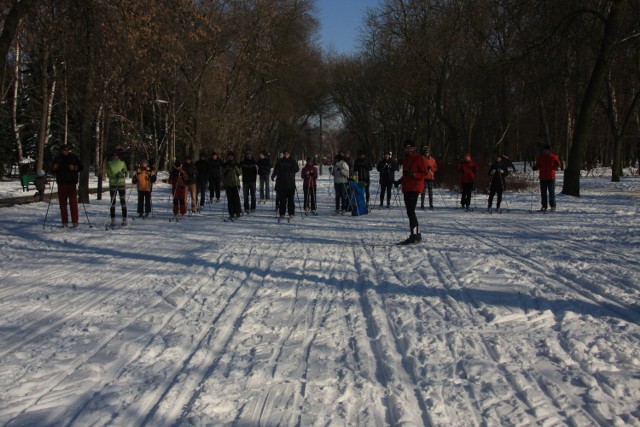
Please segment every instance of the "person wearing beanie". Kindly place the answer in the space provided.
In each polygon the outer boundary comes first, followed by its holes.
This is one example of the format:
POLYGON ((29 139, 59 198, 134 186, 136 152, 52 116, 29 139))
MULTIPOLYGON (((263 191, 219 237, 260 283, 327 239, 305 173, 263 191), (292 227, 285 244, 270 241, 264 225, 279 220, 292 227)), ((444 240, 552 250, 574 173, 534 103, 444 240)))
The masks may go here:
POLYGON ((135 174, 132 179, 132 182, 137 185, 138 197, 137 211, 138 217, 147 218, 151 212, 152 207, 151 198, 153 183, 155 183, 157 178, 157 171, 149 165, 148 160, 142 160, 136 169, 135 174))
POLYGON ((491 165, 489 171, 491 178, 489 189, 488 206, 488 212, 492 213, 492 205, 494 196, 497 194, 496 207, 497 212, 501 214, 501 209, 502 195, 506 187, 506 177, 509 173, 509 163, 505 161, 501 154, 497 154, 496 159, 491 165))
POLYGON ((79 158, 74 154, 70 152, 70 146, 63 144, 60 148, 61 152, 54 160, 50 171, 56 176, 56 181, 58 188, 58 196, 61 215, 62 226, 68 226, 68 215, 67 204, 69 205, 73 227, 77 227, 79 223, 78 198, 77 194, 78 174, 83 170, 83 166, 79 158))
POLYGON ((213 203, 214 195, 216 203, 220 201, 221 183, 221 172, 223 164, 222 159, 218 155, 218 153, 214 151, 212 153, 208 163, 209 189, 210 203, 213 203))
POLYGON ((395 181, 395 172, 399 170, 399 166, 397 162, 391 158, 391 152, 386 151, 384 154, 382 159, 377 164, 376 168, 379 173, 380 197, 380 208, 384 207, 384 200, 386 195, 386 207, 390 209, 391 191, 392 186, 395 181))
POLYGON ((120 159, 119 153, 116 150, 112 155, 111 160, 106 163, 105 172, 109 181, 109 190, 111 202, 110 209, 111 226, 115 227, 116 194, 119 198, 121 207, 122 219, 122 226, 128 225, 127 214, 125 181, 127 174, 127 168, 125 162, 120 159))
POLYGON ((458 165, 458 170, 460 174, 461 190, 462 194, 461 199, 461 204, 462 208, 469 212, 473 188, 476 180, 476 175, 479 171, 478 165, 472 161, 471 153, 466 152, 462 160, 458 165))
POLYGON ((438 168, 437 163, 431 152, 430 147, 426 146, 423 149, 423 153, 427 167, 427 177, 425 180, 425 190, 421 194, 421 208, 424 209, 425 207, 424 200, 425 202, 425 191, 428 195, 429 209, 433 210, 433 188, 434 184, 435 174, 438 168))
POLYGON ((301 174, 303 181, 304 205, 304 209, 305 213, 311 212, 314 215, 316 215, 316 200, 317 188, 318 170, 314 165, 313 159, 309 157, 304 168, 302 169, 301 174))
POLYGON ((417 244, 422 241, 418 220, 415 211, 419 195, 424 192, 424 181, 427 175, 427 168, 424 156, 415 152, 415 145, 410 139, 405 142, 405 157, 403 161, 403 173, 401 178, 395 182, 396 187, 402 184, 405 205, 409 221, 410 235, 407 239, 399 243, 400 245, 417 244))
POLYGON ((562 166, 557 155, 552 153, 550 145, 545 145, 542 150, 536 162, 532 168, 535 171, 539 171, 539 176, 541 196, 541 211, 545 213, 550 206, 551 211, 555 211, 556 207, 555 186, 556 171, 562 166))
POLYGON ((222 167, 222 184, 225 190, 228 206, 229 219, 233 220, 240 217, 242 214, 242 209, 239 191, 240 187, 240 177, 242 173, 242 169, 235 159, 235 155, 232 151, 228 151, 226 161, 222 167))

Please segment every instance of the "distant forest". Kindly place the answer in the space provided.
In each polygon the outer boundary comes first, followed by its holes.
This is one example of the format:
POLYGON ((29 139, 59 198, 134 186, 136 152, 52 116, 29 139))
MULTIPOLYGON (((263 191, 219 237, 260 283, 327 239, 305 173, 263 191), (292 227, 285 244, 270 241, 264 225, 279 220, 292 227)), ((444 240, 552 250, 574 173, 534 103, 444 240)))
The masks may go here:
POLYGON ((628 173, 637 173, 640 147, 640 2, 629 0, 382 0, 363 17, 358 51, 346 56, 321 50, 314 0, 3 0, 0 5, 0 62, 2 100, 0 107, 0 162, 6 174, 19 164, 23 172, 46 169, 60 144, 70 144, 88 167, 81 176, 80 195, 87 202, 89 173, 101 174, 106 153, 120 149, 132 165, 144 157, 162 169, 188 154, 265 149, 273 154, 286 147, 299 158, 310 156, 330 160, 339 149, 363 150, 375 160, 388 150, 397 155, 405 139, 430 147, 442 164, 453 163, 470 150, 478 161, 489 161, 497 153, 507 154, 513 161, 533 161, 542 146, 549 143, 566 165, 563 193, 580 195, 580 171, 598 166, 611 167, 613 181, 628 173))

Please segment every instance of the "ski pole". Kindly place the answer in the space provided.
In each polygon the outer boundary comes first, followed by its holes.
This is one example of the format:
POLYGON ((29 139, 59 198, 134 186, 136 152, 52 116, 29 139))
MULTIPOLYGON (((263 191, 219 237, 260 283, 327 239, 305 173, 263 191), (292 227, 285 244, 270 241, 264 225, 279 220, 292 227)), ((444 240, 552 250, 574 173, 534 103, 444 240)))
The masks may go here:
POLYGON ((52 196, 55 183, 56 182, 52 183, 51 188, 50 195, 46 212, 43 224, 43 231, 45 228, 46 223, 48 216, 48 214, 50 209, 52 196))
POLYGON ((90 221, 89 219, 87 210, 84 201, 82 201, 82 203, 85 215, 87 219, 87 222, 89 226, 89 228, 93 228, 93 226, 90 221))
POLYGON ((303 220, 304 218, 304 209, 301 208, 301 203, 298 191, 296 186, 295 189, 296 197, 298 201, 298 208, 300 211, 300 216, 303 220))

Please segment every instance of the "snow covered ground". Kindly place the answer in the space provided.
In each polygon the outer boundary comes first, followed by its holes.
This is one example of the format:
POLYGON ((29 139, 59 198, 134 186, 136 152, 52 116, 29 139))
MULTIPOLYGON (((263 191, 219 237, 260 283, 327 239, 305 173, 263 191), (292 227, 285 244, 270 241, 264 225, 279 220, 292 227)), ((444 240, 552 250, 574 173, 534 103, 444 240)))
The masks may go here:
MULTIPOLYGON (((108 200, 92 200, 82 212, 80 229, 59 229, 59 211, 54 200, 44 227, 47 202, 2 209, 0 220, 0 425, 255 426, 364 426, 623 425, 640 426, 640 178, 627 178, 615 185, 600 177, 584 179, 582 198, 558 197, 558 212, 546 214, 527 212, 538 207, 538 193, 506 194, 508 212, 489 215, 480 212, 487 196, 477 195, 475 213, 457 210, 457 195, 436 189, 436 210, 419 212, 424 244, 402 248, 391 244, 407 237, 408 222, 401 206, 360 217, 334 216, 331 184, 324 176, 319 190, 320 216, 298 218, 291 224, 277 224, 272 204, 260 205, 256 214, 234 222, 222 222, 223 204, 206 205, 203 214, 169 223, 168 187, 162 183, 154 188, 155 217, 135 220, 128 228, 106 231, 108 200)), ((2 182, 0 193, 15 196, 17 183, 2 182)), ((129 199, 130 211, 135 211, 135 192, 129 199)))

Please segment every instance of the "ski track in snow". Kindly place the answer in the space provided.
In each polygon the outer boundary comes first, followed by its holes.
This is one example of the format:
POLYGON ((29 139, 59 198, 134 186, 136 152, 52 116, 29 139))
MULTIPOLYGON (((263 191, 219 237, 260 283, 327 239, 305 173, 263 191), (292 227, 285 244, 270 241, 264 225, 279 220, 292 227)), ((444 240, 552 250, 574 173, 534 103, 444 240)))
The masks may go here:
MULTIPOLYGON (((47 203, 6 209, 0 224, 0 364, 0 425, 293 426, 321 425, 464 426, 505 425, 640 426, 640 267, 638 198, 593 191, 580 200, 559 196, 557 213, 528 214, 531 195, 508 194, 510 209, 501 215, 480 215, 451 208, 458 196, 436 189, 436 211, 418 211, 425 243, 409 247, 392 245, 405 238, 408 221, 400 205, 361 217, 334 216, 331 183, 322 178, 318 217, 298 215, 291 223, 278 224, 271 204, 259 205, 256 213, 232 222, 223 222, 224 205, 210 205, 200 214, 169 223, 168 187, 157 186, 155 218, 133 221, 128 228, 105 231, 103 227, 58 230, 41 225, 47 203)), ((105 222, 108 201, 93 201, 87 208, 93 224, 105 222)), ((59 215, 53 204, 49 213, 53 226, 59 215)))

